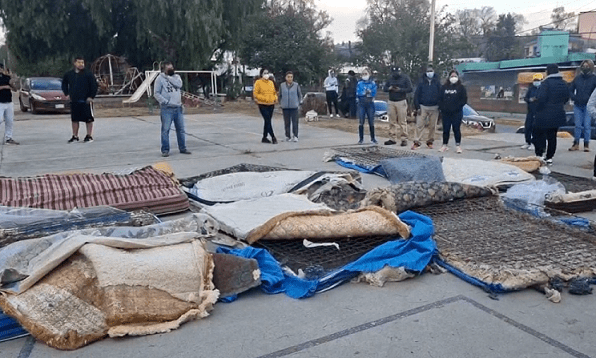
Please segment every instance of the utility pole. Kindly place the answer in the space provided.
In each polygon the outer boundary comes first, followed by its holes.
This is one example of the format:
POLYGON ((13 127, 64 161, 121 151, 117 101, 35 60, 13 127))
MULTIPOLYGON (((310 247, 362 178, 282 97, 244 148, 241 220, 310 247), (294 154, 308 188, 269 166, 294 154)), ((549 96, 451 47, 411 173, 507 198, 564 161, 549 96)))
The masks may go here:
POLYGON ((434 48, 434 41, 435 19, 435 4, 436 0, 432 0, 431 7, 430 31, 429 46, 429 62, 433 62, 434 48))

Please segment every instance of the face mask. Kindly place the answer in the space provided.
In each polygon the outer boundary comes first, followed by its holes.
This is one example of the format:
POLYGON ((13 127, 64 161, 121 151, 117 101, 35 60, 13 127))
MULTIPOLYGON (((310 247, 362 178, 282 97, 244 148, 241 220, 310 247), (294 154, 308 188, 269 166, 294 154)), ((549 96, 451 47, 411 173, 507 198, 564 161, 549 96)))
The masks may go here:
POLYGON ((433 78, 434 76, 434 72, 426 72, 427 77, 429 78, 433 78))
POLYGON ((169 76, 175 75, 173 74, 175 73, 174 69, 171 69, 167 70, 166 74, 169 76))
POLYGON ((263 73, 262 77, 264 78, 262 79, 268 79, 270 78, 270 74, 268 73, 263 73))
POLYGON ((591 68, 586 67, 582 67, 581 71, 585 74, 587 74, 591 72, 590 69, 591 68))
POLYGON ((449 79, 450 83, 455 84, 458 82, 458 77, 450 77, 449 79))
POLYGON ((534 81, 533 84, 534 86, 539 87, 541 84, 541 82, 539 81, 534 81))
POLYGON ((363 75, 362 78, 364 81, 368 81, 370 77, 369 75, 363 75))

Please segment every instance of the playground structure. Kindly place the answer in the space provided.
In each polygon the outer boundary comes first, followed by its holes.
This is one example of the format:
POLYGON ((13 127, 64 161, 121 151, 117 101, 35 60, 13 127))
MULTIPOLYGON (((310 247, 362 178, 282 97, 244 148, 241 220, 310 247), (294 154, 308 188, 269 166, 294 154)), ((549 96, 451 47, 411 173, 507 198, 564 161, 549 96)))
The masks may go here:
POLYGON ((98 86, 98 91, 100 95, 128 95, 136 91, 139 84, 142 83, 142 75, 138 69, 129 65, 125 58, 109 54, 107 54, 96 59, 91 66, 91 70, 97 80, 98 86))

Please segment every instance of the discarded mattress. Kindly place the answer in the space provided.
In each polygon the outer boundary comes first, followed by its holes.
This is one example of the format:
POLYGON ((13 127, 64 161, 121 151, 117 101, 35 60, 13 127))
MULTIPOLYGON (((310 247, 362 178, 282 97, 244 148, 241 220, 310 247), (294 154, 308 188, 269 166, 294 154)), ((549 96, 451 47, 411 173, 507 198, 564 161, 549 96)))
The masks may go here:
POLYGON ((381 163, 383 159, 412 157, 421 158, 429 157, 418 152, 401 150, 391 148, 375 146, 339 147, 333 148, 324 154, 323 161, 334 161, 338 164, 344 167, 357 170, 365 173, 376 174, 387 178, 387 172, 386 174, 381 163))
POLYGON ((535 172, 539 170, 541 166, 546 165, 544 161, 540 158, 535 156, 531 156, 527 157, 506 157, 499 160, 499 162, 508 164, 513 165, 529 173, 535 172))
POLYGON ((411 236, 406 240, 399 240, 389 241, 373 249, 359 258, 337 269, 316 278, 308 279, 301 278, 283 269, 279 262, 266 250, 249 247, 242 249, 230 249, 220 248, 218 251, 244 257, 254 258, 258 261, 261 272, 261 289, 265 292, 271 294, 284 293, 293 298, 307 298, 318 292, 322 292, 333 288, 356 277, 362 273, 372 273, 391 268, 403 268, 410 274, 420 274, 431 260, 436 251, 436 245, 432 238, 433 224, 429 218, 412 212, 405 212, 398 218, 411 227, 411 236))
POLYGON ((278 167, 267 166, 255 164, 242 163, 229 167, 209 172, 196 176, 185 178, 179 179, 180 183, 186 188, 190 188, 196 183, 204 179, 210 178, 227 174, 235 173, 250 172, 267 172, 276 171, 289 170, 289 169, 278 167))
POLYGON ((111 207, 99 207, 75 209, 68 211, 63 211, 46 209, 18 208, 0 206, 0 248, 16 241, 41 237, 65 231, 111 226, 140 226, 153 224, 160 221, 153 214, 143 211, 128 212, 111 207))
POLYGON ((544 204, 548 207, 572 213, 591 211, 596 208, 596 189, 575 193, 556 193, 547 197, 544 204))
POLYGON ((108 173, 100 174, 50 174, 34 177, 12 178, 0 178, 0 205, 15 207, 23 207, 65 210, 98 206, 111 206, 124 210, 145 209, 155 214, 168 214, 187 210, 190 206, 186 195, 179 189, 177 185, 165 172, 149 167, 145 167, 127 175, 120 175, 108 173))
POLYGON ((75 349, 106 336, 142 335, 168 332, 186 321, 207 316, 219 296, 212 283, 213 261, 198 238, 206 236, 201 231, 213 232, 201 224, 208 218, 196 215, 192 220, 180 221, 169 226, 162 225, 143 231, 139 228, 130 228, 128 232, 117 227, 110 233, 115 236, 92 236, 75 231, 64 237, 44 238, 17 242, 0 251, 2 280, 0 306, 3 311, 13 317, 36 338, 55 348, 64 349, 75 349), (200 226, 197 232, 174 232, 158 236, 151 235, 158 232, 176 231, 181 227, 196 226, 200 226), (126 237, 147 236, 139 240, 126 237))
POLYGON ((492 197, 461 200, 416 209, 422 214, 429 216, 435 225, 435 238, 440 256, 437 262, 467 281, 493 292, 505 292, 548 283, 551 279, 558 278, 567 281, 580 277, 592 277, 596 275, 596 236, 592 233, 548 220, 539 219, 533 216, 506 208, 496 195, 492 197))
POLYGON ((392 185, 388 187, 374 189, 368 192, 360 205, 363 207, 374 205, 379 206, 392 212, 399 213, 411 209, 461 199, 489 196, 494 194, 491 189, 484 187, 457 183, 443 182, 405 182, 392 185))
POLYGON ((387 178, 393 184, 412 181, 437 182, 445 181, 445 179, 441 162, 441 158, 432 156, 427 156, 425 157, 411 157, 384 159, 380 163, 387 178))
POLYGON ((228 204, 218 204, 211 207, 206 207, 201 210, 219 222, 221 230, 233 236, 250 244, 262 239, 312 239, 323 240, 333 238, 364 236, 399 235, 405 238, 409 237, 409 227, 401 221, 395 214, 377 207, 362 208, 356 211, 345 212, 335 212, 324 205, 313 203, 303 196, 292 194, 284 194, 275 196, 251 200, 245 200, 228 204))
POLYGON ((456 159, 445 157, 443 160, 443 170, 446 181, 479 186, 488 186, 505 187, 517 183, 535 180, 534 176, 515 166, 495 161, 488 161, 473 159, 456 159))

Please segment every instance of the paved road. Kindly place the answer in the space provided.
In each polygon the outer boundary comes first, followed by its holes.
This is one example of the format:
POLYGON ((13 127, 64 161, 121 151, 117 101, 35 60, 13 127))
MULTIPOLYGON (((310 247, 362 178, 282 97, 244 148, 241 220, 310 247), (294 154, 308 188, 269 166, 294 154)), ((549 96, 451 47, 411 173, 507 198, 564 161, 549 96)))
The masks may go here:
MULTIPOLYGON (((283 295, 265 295, 257 290, 241 295, 239 300, 230 304, 218 303, 209 318, 184 324, 180 329, 167 334, 118 339, 105 339, 73 352, 60 352, 26 337, 0 344, 0 357, 36 358, 41 357, 393 357, 581 357, 596 356, 596 295, 582 296, 563 295, 563 303, 553 304, 536 291, 529 290, 503 295, 495 301, 484 292, 448 274, 436 275, 426 274, 414 279, 377 288, 362 284, 348 284, 304 300, 294 300, 283 295)), ((68 115, 19 115, 15 127, 15 138, 21 142, 20 146, 1 145, 0 150, 0 176, 28 176, 54 172, 90 171, 97 173, 147 165, 160 161, 158 117, 99 118, 96 123, 95 142, 88 144, 66 144, 71 132, 68 115)), ((174 150, 167 160, 179 177, 191 176, 241 163, 252 163, 310 170, 339 170, 337 165, 321 161, 325 151, 334 146, 356 144, 357 134, 311 127, 301 122, 299 143, 260 144, 262 122, 261 118, 232 114, 188 115, 187 125, 189 156, 180 155, 174 150)), ((522 134, 496 133, 464 139, 462 157, 491 160, 495 154, 523 156, 532 154, 518 148, 523 142, 522 134)), ((572 140, 562 139, 552 170, 589 177, 594 154, 566 151, 572 140)), ((388 185, 387 181, 377 176, 363 175, 364 187, 371 188, 388 185)), ((279 137, 283 138, 281 119, 275 118, 274 128, 279 137)), ((434 150, 422 149, 424 153, 439 154, 434 150)), ((445 155, 456 157, 453 149, 445 155)))

